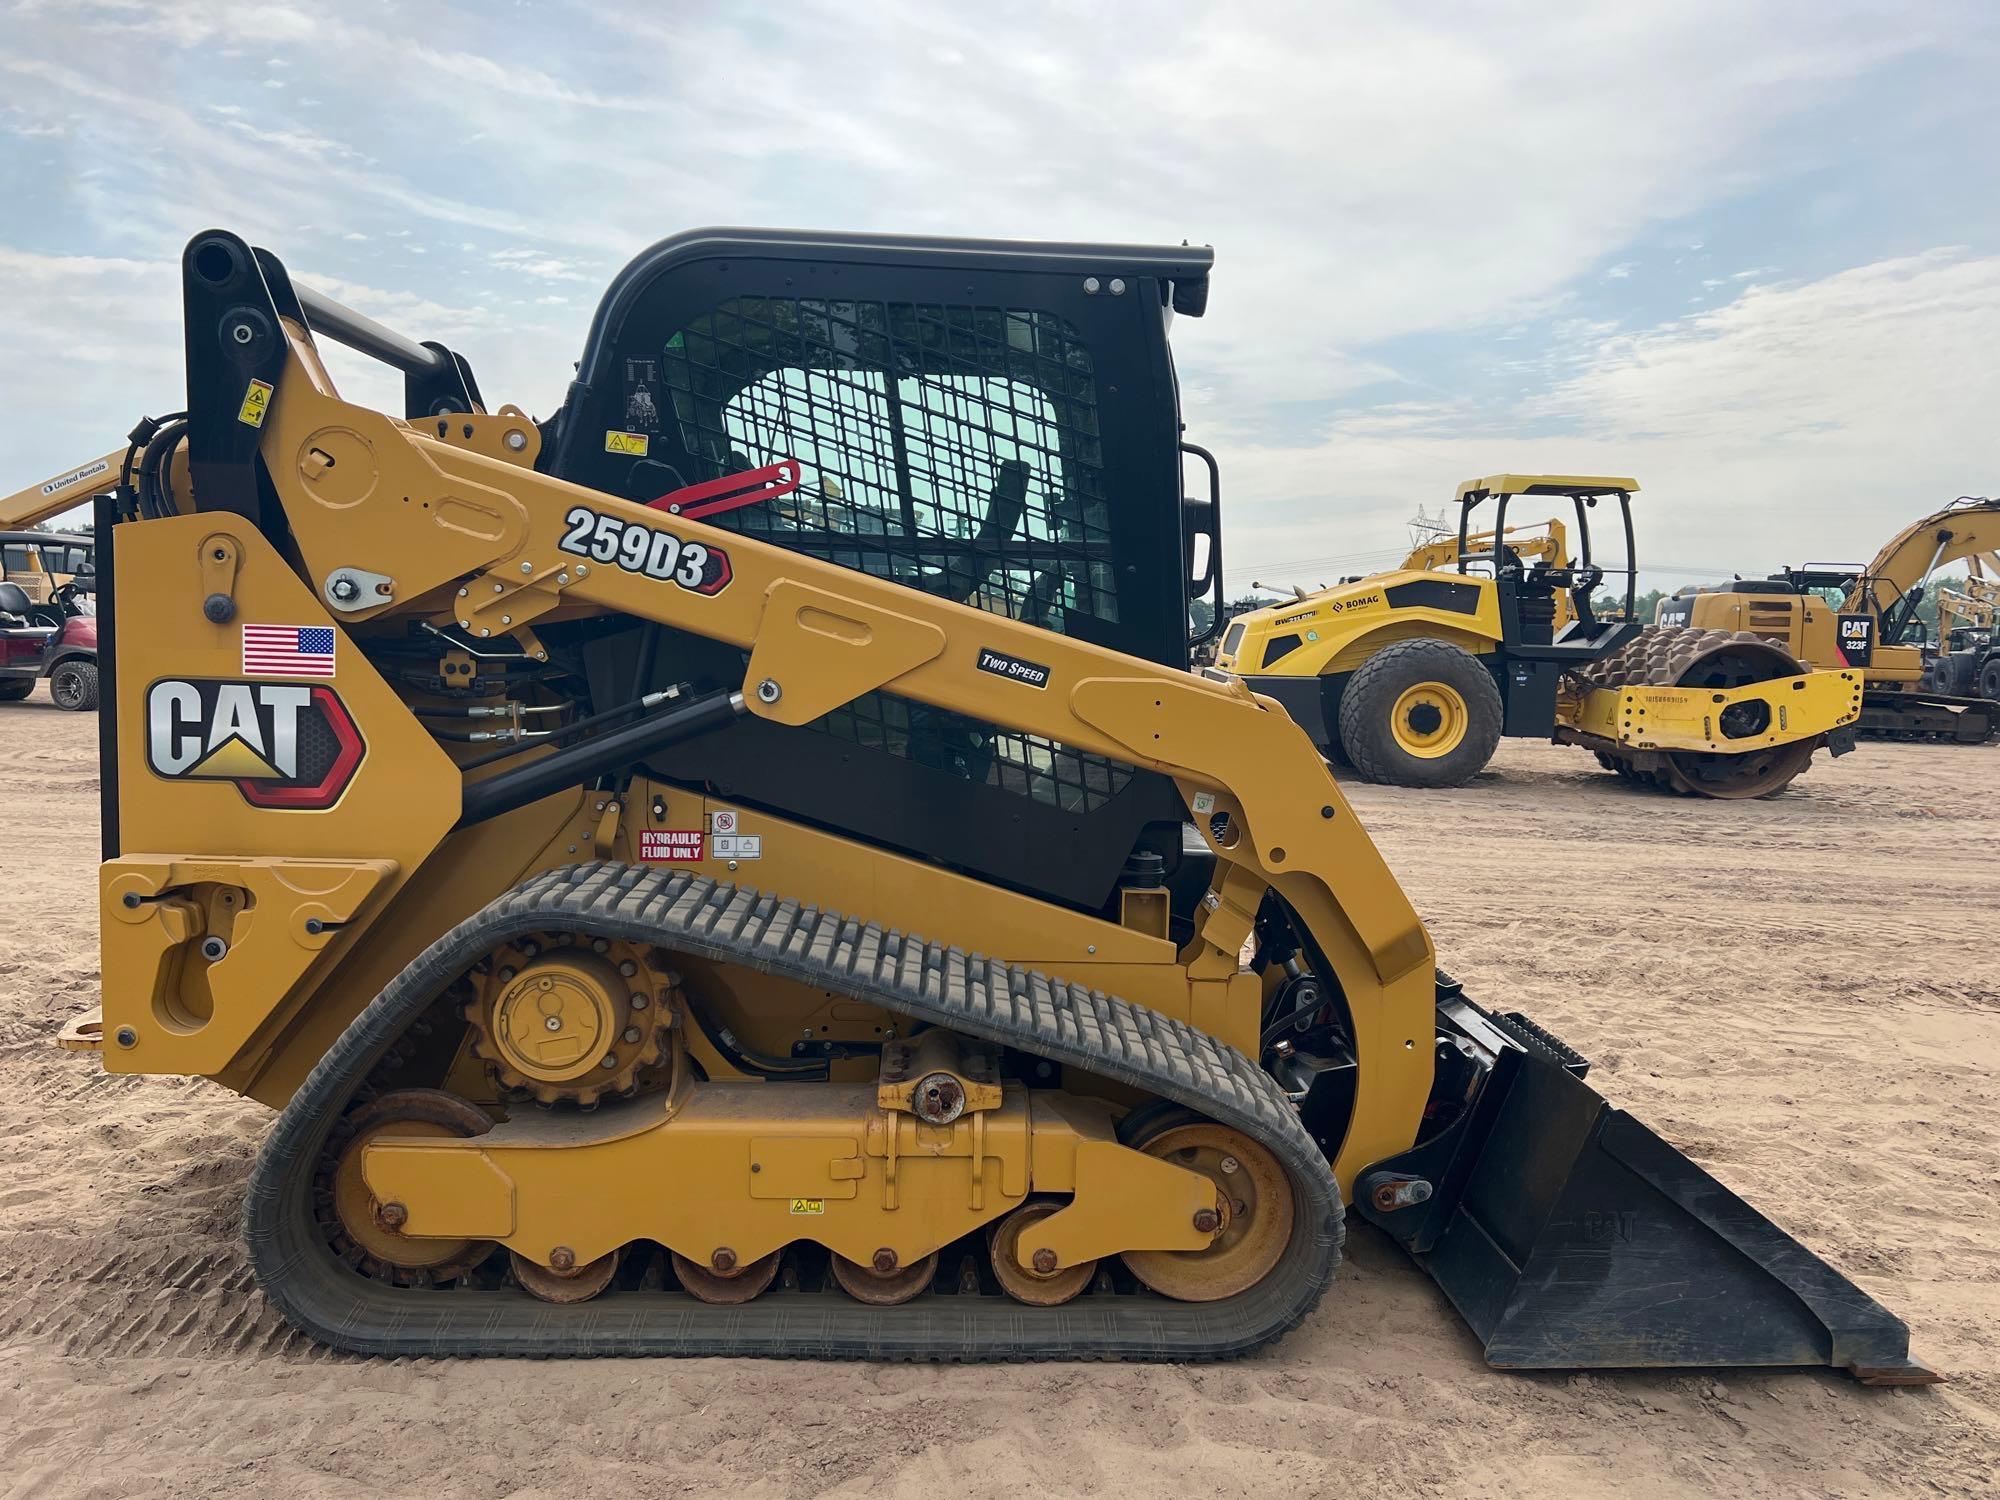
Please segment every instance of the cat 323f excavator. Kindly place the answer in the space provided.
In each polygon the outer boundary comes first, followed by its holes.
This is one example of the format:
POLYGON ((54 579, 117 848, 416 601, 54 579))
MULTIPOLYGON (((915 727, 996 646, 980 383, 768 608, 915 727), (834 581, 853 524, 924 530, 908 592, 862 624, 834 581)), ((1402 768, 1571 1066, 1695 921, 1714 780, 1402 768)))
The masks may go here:
POLYGON ((1436 968, 1431 939, 1304 734, 1268 699, 1189 673, 1188 596, 1219 587, 1219 481, 1188 502, 1168 324, 1205 307, 1210 251, 714 230, 663 240, 611 284, 557 416, 488 409, 462 356, 394 333, 290 278, 277 257, 223 231, 199 234, 184 253, 187 412, 143 426, 96 506, 103 655, 103 1008, 65 1033, 114 1072, 203 1075, 279 1110, 249 1184, 245 1232, 262 1291, 297 1327, 338 1348, 381 1354, 747 1354, 908 1358, 1212 1358, 1253 1351, 1305 1319, 1334 1278, 1349 1204, 1433 1274, 1501 1367, 1832 1364, 1874 1383, 1927 1383, 1898 1319, 1585 1082, 1586 1061, 1526 1017, 1481 1005, 1436 968), (319 356, 330 339, 400 368, 407 405, 394 416, 341 400, 319 356))

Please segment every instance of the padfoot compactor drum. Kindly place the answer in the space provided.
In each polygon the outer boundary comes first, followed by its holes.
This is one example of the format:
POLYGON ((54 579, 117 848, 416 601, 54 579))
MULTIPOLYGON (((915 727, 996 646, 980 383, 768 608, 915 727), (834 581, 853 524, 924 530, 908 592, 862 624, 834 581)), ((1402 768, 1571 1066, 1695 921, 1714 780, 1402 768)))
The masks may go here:
POLYGON ((708 231, 659 243, 613 283, 562 409, 546 423, 485 402, 459 354, 388 331, 289 278, 277 258, 221 231, 198 235, 184 257, 188 410, 142 429, 97 513, 104 640, 102 1010, 65 1033, 114 1072, 206 1076, 278 1110, 248 1187, 246 1237, 262 1293, 300 1329, 334 1347, 378 1355, 733 1354, 920 1359, 1214 1358, 1251 1352, 1306 1320, 1333 1283, 1349 1209, 1410 1251, 1505 1367, 1832 1364, 1873 1382, 1927 1382, 1900 1321, 1585 1082, 1585 1060, 1525 1017, 1477 1004, 1437 970, 1431 940, 1305 735, 1245 687, 1189 674, 1188 595, 1216 586, 1220 486, 1187 503, 1167 323, 1205 308, 1207 250, 708 231), (342 401, 318 355, 329 338, 391 363, 407 380, 400 416, 342 401))
POLYGON ((1555 739, 1594 750, 1601 765, 1622 777, 1673 792, 1726 799, 1768 796, 1806 770, 1821 736, 1794 733, 1793 715, 1814 727, 1824 718, 1823 697, 1806 695, 1825 686, 1841 724, 1851 724, 1859 717, 1862 691, 1858 673, 1836 672, 1812 677, 1782 645, 1745 632, 1648 628, 1611 654, 1574 670, 1561 695, 1555 739))
POLYGON ((1669 643, 1673 633, 1642 628, 1634 617, 1635 568, 1629 478, 1500 474, 1460 485, 1458 536, 1418 546, 1400 568, 1245 613, 1229 624, 1213 672, 1236 677, 1285 706, 1329 757, 1373 782, 1420 787, 1462 786, 1486 766, 1504 734, 1582 745, 1625 779, 1679 793, 1724 798, 1775 794, 1806 768, 1822 743, 1838 756, 1852 747, 1861 704, 1859 671, 1811 672, 1782 647, 1743 639, 1669 643), (1625 567, 1593 562, 1591 512, 1613 501, 1622 524, 1625 567), (1567 498, 1575 516, 1517 529, 1505 525, 1509 502, 1520 496, 1567 498), (1624 599, 1605 613, 1595 591, 1615 575, 1624 599), (1496 505, 1492 531, 1473 533, 1472 514, 1488 500, 1496 505))

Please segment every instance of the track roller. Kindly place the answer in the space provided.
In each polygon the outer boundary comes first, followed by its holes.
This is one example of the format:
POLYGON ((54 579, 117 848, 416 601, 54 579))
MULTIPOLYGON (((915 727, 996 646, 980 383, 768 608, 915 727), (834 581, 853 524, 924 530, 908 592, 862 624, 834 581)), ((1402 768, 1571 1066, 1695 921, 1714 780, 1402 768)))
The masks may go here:
MULTIPOLYGON (((613 1250, 584 1265, 566 1269, 546 1267, 515 1252, 510 1253, 515 1278, 521 1287, 542 1301, 561 1305, 587 1301, 606 1289, 616 1275, 620 1252, 613 1250)), ((566 1253, 558 1246, 557 1258, 566 1253)))
POLYGON ((836 1254, 831 1257, 832 1274, 839 1285, 858 1301, 877 1306, 894 1306, 911 1300, 929 1287, 939 1264, 939 1254, 934 1252, 906 1266, 898 1266, 893 1253, 885 1250, 877 1253, 879 1267, 861 1265, 836 1254))
POLYGON ((737 1305, 751 1301, 769 1288, 777 1276, 782 1252, 775 1251, 744 1266, 738 1266, 731 1251, 717 1250, 710 1266, 704 1266, 678 1253, 671 1253, 671 1262, 676 1276, 685 1291, 700 1301, 716 1305, 737 1305))
MULTIPOLYGON (((1017 1257, 1023 1234, 1028 1234, 1032 1254, 1032 1227, 1063 1207, 1058 1200, 1046 1199, 1026 1203, 990 1227, 988 1239, 992 1269, 1004 1292, 1019 1301, 1032 1306, 1055 1306, 1071 1300, 1089 1286, 1099 1264, 1094 1259, 1067 1267, 1047 1269, 1020 1266, 1017 1257)), ((1053 1252, 1043 1252, 1053 1268, 1053 1252)))

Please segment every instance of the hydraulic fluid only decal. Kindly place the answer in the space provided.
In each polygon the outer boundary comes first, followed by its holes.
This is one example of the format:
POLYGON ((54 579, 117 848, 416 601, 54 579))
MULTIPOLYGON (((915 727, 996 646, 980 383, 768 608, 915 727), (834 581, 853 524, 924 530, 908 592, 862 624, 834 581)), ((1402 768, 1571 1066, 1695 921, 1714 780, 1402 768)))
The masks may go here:
POLYGON ((639 841, 641 859, 651 862, 700 862, 704 856, 706 834, 700 829, 641 830, 639 841))

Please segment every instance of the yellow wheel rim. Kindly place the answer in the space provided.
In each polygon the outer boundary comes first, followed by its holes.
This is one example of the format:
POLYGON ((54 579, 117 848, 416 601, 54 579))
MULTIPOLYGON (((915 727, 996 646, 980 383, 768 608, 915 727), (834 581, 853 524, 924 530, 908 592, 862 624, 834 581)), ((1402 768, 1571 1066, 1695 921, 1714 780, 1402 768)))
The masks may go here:
POLYGON ((1469 726, 1469 711, 1464 697, 1450 685, 1434 681, 1417 684, 1404 691, 1397 700, 1392 711, 1392 730, 1397 746, 1410 755, 1425 759, 1438 758, 1449 754, 1463 742, 1469 726))

